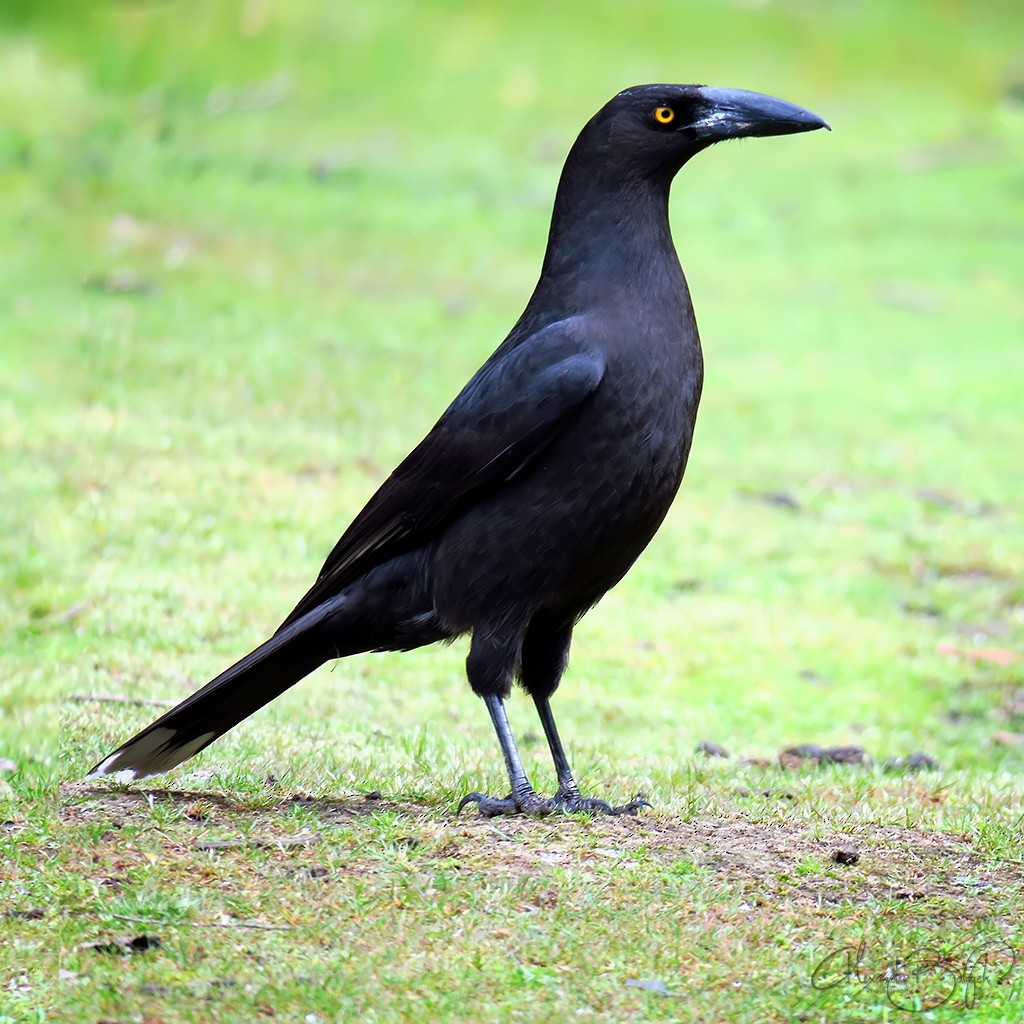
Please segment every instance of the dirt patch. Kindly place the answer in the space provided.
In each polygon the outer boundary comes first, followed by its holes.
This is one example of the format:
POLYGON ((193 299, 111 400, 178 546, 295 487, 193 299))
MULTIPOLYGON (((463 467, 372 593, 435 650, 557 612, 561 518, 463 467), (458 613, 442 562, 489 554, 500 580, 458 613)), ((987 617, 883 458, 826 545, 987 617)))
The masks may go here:
POLYGON ((140 824, 143 817, 148 822, 152 807, 157 803, 175 805, 188 817, 191 807, 206 807, 209 819, 223 825, 265 825, 273 829, 281 814, 297 806, 307 807, 325 824, 341 824, 381 811, 423 817, 428 813, 421 804, 384 800, 374 793, 366 797, 331 800, 298 794, 283 800, 257 806, 251 802, 204 790, 143 790, 111 789, 82 782, 69 782, 60 785, 60 820, 65 824, 115 822, 140 824))
MULTIPOLYGON (((824 905, 927 901, 930 916, 979 917, 996 911, 1024 893, 1024 872, 1018 864, 1001 862, 977 849, 966 836, 901 827, 864 824, 834 832, 804 821, 759 822, 738 815, 684 820, 655 813, 619 818, 483 818, 442 813, 414 804, 362 798, 333 801, 298 796, 255 809, 218 794, 183 791, 114 791, 75 782, 61 788, 61 822, 66 826, 108 824, 111 828, 100 840, 113 841, 122 829, 142 830, 155 842, 183 857, 193 856, 225 836, 246 836, 245 842, 221 843, 226 848, 301 845, 283 815, 299 804, 311 814, 320 830, 313 841, 331 844, 331 826, 356 826, 377 811, 402 818, 400 830, 389 841, 414 848, 423 866, 447 862, 462 869, 513 877, 537 876, 555 868, 594 869, 615 863, 630 869, 648 862, 680 862, 740 891, 752 908, 788 903, 824 905), (170 804, 182 814, 154 830, 153 806, 170 804)), ((345 868, 359 873, 357 860, 345 868)))
POLYGON ((514 821, 495 826, 472 822, 462 832, 472 838, 476 849, 507 865, 529 870, 552 864, 570 866, 607 857, 629 863, 638 852, 661 861, 685 860, 744 891, 753 907, 787 901, 829 905, 883 901, 929 901, 934 911, 937 904, 948 900, 950 912, 963 916, 981 916, 1024 890, 1024 874, 1018 866, 1001 864, 981 853, 963 836, 900 827, 867 825, 826 834, 803 822, 762 823, 735 816, 682 820, 653 816, 643 819, 600 819, 587 823, 584 835, 571 823, 548 830, 542 851, 521 840, 537 823, 514 821), (505 840, 494 830, 509 834, 505 840))

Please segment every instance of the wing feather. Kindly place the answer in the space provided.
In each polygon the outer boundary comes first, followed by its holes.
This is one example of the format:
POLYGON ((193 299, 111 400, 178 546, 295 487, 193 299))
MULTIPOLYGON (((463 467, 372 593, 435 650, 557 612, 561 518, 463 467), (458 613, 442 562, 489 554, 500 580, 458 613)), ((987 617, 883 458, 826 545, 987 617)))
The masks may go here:
POLYGON ((338 593, 370 569, 424 542, 466 508, 483 489, 499 485, 524 469, 599 386, 604 373, 604 359, 581 343, 578 321, 556 322, 513 347, 504 346, 476 373, 423 440, 380 487, 339 540, 325 562, 316 582, 284 621, 281 629, 338 593))

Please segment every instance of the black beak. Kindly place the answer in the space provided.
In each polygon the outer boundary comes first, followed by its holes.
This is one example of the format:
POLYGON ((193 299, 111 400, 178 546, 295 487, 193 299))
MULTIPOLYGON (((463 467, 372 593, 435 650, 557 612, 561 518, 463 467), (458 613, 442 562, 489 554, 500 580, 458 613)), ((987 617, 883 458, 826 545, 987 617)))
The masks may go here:
POLYGON ((772 136, 805 132, 830 127, 822 118, 803 108, 770 96, 750 91, 724 88, 702 87, 699 91, 706 104, 704 114, 689 126, 698 141, 710 143, 732 138, 772 136))

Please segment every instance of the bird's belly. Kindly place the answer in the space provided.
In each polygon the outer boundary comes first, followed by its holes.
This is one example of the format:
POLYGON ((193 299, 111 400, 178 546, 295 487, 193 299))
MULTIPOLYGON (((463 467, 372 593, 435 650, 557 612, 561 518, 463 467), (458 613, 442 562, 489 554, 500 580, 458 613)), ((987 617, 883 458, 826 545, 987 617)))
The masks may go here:
POLYGON ((579 615, 621 578, 650 541, 665 516, 681 481, 692 435, 692 417, 669 417, 666 423, 652 417, 609 417, 617 426, 613 432, 582 420, 564 434, 523 473, 471 508, 444 533, 435 548, 435 603, 443 618, 462 629, 547 606, 579 615))

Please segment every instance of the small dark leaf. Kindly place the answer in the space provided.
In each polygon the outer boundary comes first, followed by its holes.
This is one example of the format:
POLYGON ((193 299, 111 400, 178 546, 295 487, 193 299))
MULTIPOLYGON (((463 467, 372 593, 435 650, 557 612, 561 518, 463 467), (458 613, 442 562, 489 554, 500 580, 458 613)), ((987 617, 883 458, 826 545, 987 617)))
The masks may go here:
POLYGON ((808 743, 787 748, 779 754, 779 763, 784 768, 791 769, 801 767, 804 761, 817 765, 822 759, 823 755, 822 748, 815 744, 808 743))
POLYGON ((936 758, 924 752, 918 751, 904 757, 890 757, 883 762, 882 767, 887 772, 908 772, 926 770, 940 770, 940 763, 936 758))
POLYGON ((868 764, 871 760, 863 748, 853 745, 837 746, 825 748, 822 752, 822 758, 825 762, 841 764, 868 764))
POLYGON ((861 855, 856 849, 850 848, 837 848, 832 853, 831 858, 833 862, 844 866, 857 864, 861 855))

